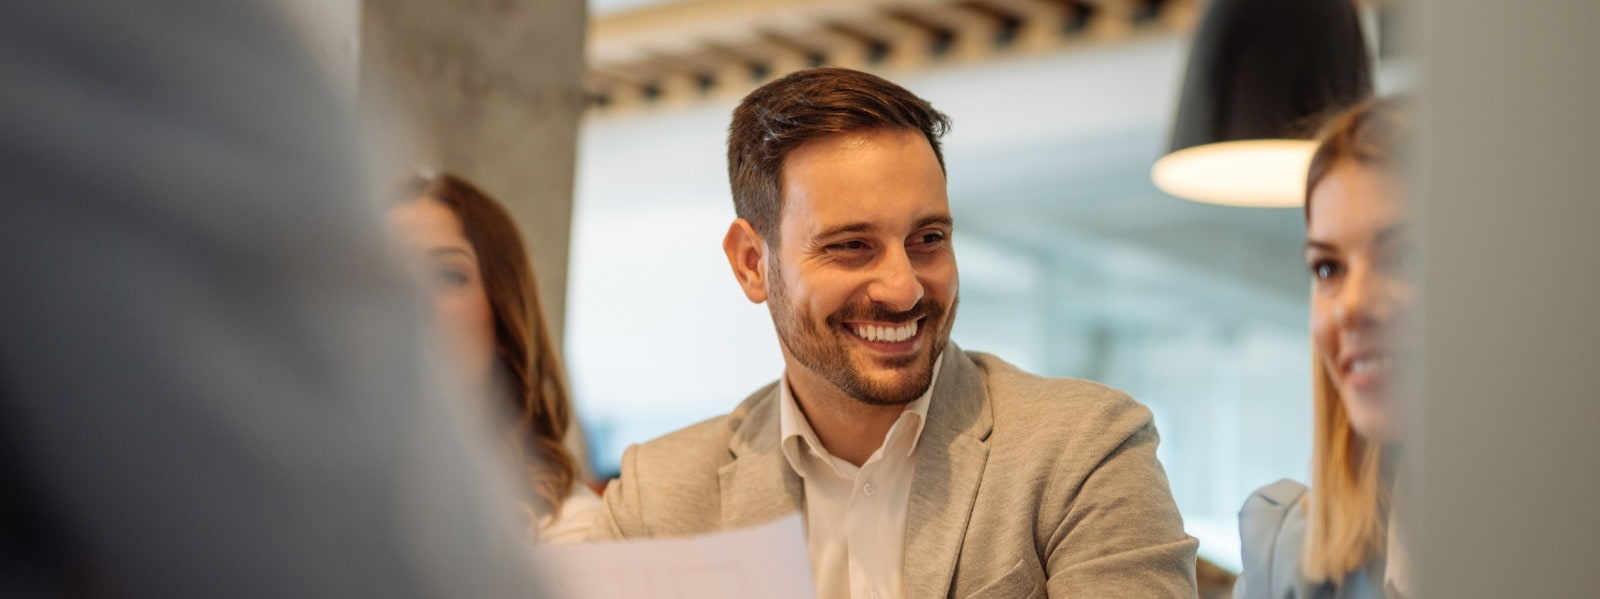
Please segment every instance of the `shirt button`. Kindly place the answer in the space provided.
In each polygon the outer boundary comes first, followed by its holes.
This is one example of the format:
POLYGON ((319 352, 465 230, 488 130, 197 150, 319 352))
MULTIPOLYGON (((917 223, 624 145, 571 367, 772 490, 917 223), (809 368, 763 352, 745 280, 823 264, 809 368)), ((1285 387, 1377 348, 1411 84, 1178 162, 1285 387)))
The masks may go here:
MULTIPOLYGON (((865 495, 870 496, 874 494, 876 490, 876 488, 872 482, 867 482, 862 486, 862 491, 865 495)), ((876 592, 872 592, 871 598, 876 599, 876 592)))
MULTIPOLYGON (((880 595, 877 591, 870 591, 867 595, 868 599, 879 599, 880 595)), ((869 485, 870 487, 870 482, 869 485)))

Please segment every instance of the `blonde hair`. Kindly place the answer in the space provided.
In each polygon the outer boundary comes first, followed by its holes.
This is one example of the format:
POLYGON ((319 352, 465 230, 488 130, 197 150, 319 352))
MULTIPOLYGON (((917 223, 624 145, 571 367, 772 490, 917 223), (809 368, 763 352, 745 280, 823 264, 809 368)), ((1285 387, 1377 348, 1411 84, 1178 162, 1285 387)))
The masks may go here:
MULTIPOLYGON (((1314 581, 1337 581, 1384 551, 1388 509, 1388 488, 1382 471, 1384 455, 1381 442, 1366 442, 1355 432, 1341 397, 1326 368, 1323 355, 1313 349, 1313 461, 1311 489, 1306 496, 1307 529, 1301 563, 1303 574, 1314 581)), ((1333 116, 1322 127, 1308 172, 1305 215, 1309 222, 1311 192, 1338 161, 1349 160, 1368 167, 1393 167, 1402 159, 1401 139, 1410 121, 1405 97, 1365 100, 1333 116)))
POLYGON ((1306 577, 1315 581, 1336 581, 1382 552, 1386 532, 1387 492, 1382 475, 1382 444, 1364 441, 1355 431, 1341 397, 1326 369, 1320 352, 1313 352, 1313 456, 1312 483, 1306 498, 1307 528, 1301 566, 1306 577))

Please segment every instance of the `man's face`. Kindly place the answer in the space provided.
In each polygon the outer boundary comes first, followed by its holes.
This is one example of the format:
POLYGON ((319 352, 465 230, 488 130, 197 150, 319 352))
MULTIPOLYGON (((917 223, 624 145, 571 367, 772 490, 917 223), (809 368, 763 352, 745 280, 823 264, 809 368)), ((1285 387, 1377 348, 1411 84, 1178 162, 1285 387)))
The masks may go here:
POLYGON ((943 171, 927 139, 917 130, 876 129, 836 134, 810 141, 787 154, 780 179, 783 202, 777 246, 769 248, 767 287, 769 306, 781 341, 794 362, 861 402, 878 405, 898 405, 916 400, 931 384, 933 363, 947 344, 958 298, 958 272, 951 241, 952 226, 943 171))

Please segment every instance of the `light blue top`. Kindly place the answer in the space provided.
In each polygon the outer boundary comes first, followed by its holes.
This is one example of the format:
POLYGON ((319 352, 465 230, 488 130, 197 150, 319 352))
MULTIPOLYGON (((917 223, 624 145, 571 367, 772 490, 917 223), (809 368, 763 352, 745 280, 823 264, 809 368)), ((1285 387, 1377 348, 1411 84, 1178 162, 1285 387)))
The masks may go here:
POLYGON ((1385 597, 1384 582, 1385 561, 1382 556, 1375 557, 1364 568, 1350 573, 1338 583, 1309 581, 1302 573, 1300 565, 1306 531, 1306 515, 1303 498, 1309 488, 1293 480, 1283 479, 1257 490, 1246 500, 1239 514, 1243 569, 1234 589, 1234 599, 1381 599, 1385 597))

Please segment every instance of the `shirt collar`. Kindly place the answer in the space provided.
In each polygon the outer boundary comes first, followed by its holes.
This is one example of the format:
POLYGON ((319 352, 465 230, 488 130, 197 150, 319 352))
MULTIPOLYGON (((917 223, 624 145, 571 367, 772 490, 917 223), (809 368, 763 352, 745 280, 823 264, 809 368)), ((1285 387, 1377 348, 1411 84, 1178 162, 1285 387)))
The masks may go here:
MULTIPOLYGON (((825 461, 831 462, 835 459, 824 448, 794 397, 786 373, 780 382, 780 446, 791 467, 798 473, 805 474, 802 457, 799 453, 801 444, 825 461)), ((901 427, 910 427, 911 441, 906 452, 908 457, 915 451, 926 422, 932 395, 939 376, 943 357, 942 352, 934 363, 928 388, 915 400, 909 404, 883 440, 884 446, 888 445, 890 439, 899 435, 901 427)))

